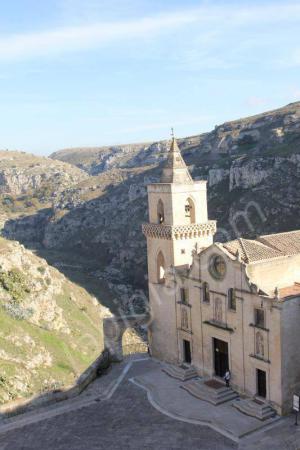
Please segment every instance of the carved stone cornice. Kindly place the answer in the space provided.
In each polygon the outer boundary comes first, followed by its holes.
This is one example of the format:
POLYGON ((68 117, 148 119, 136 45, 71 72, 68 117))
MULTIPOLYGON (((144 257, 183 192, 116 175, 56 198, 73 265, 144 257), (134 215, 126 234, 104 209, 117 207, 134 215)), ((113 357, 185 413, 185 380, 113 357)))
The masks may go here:
POLYGON ((216 221, 208 221, 204 223, 196 223, 184 225, 174 225, 174 226, 158 224, 142 224, 142 230, 143 234, 148 237, 164 239, 189 239, 202 237, 209 236, 213 236, 216 231, 216 221))

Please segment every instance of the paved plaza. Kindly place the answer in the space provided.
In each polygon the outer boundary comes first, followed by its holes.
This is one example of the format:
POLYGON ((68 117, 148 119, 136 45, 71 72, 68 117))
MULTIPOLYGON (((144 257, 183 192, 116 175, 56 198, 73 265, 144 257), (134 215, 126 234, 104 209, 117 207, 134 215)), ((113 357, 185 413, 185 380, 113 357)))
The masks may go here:
POLYGON ((223 426, 220 418, 224 415, 221 406, 214 406, 192 397, 185 391, 176 386, 177 381, 169 378, 170 384, 168 390, 165 383, 167 375, 161 371, 161 364, 144 356, 136 361, 130 360, 114 365, 108 374, 98 379, 80 396, 75 399, 2 421, 0 427, 0 450, 50 450, 143 449, 203 449, 207 450, 228 449, 282 449, 295 450, 300 448, 300 433, 293 423, 293 418, 281 419, 262 427, 253 427, 255 419, 249 418, 231 407, 233 415, 234 427, 223 426), (251 430, 245 436, 237 438, 232 431, 239 429, 239 422, 245 431, 248 425, 251 430), (205 415, 208 419, 209 426, 204 425, 205 415), (182 413, 188 408, 187 414, 182 413))

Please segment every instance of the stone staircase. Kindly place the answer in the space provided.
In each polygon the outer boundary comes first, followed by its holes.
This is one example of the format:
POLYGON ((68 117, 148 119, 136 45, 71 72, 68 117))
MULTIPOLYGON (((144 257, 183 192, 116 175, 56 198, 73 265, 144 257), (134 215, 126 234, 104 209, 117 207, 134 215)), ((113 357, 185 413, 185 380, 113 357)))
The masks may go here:
POLYGON ((271 408, 271 406, 258 399, 253 398, 251 399, 245 399, 235 402, 234 402, 233 406, 243 413, 250 416, 255 417, 260 420, 265 420, 275 416, 276 412, 271 408))
POLYGON ((198 377, 198 373, 194 367, 182 364, 181 366, 169 365, 167 365, 161 369, 163 371, 170 376, 181 381, 185 381, 190 380, 193 378, 198 377))
POLYGON ((181 388, 185 390, 195 397, 202 400, 206 401, 216 406, 229 401, 236 399, 238 396, 238 394, 230 388, 217 381, 211 380, 212 381, 211 385, 208 383, 203 382, 203 380, 193 380, 181 386, 181 388))

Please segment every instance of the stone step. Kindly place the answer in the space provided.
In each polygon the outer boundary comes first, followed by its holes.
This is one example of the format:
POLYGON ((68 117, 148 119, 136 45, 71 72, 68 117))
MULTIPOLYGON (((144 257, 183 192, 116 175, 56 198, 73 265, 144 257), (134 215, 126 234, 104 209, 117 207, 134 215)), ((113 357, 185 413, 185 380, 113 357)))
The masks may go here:
POLYGON ((183 365, 179 366, 171 365, 167 365, 161 369, 163 371, 170 376, 181 381, 185 381, 190 380, 193 378, 198 377, 198 374, 196 370, 193 366, 187 366, 183 365))
POLYGON ((180 386, 192 395, 197 398, 208 402, 214 405, 217 405, 236 399, 239 395, 229 387, 226 386, 216 389, 207 386, 200 380, 193 380, 180 386))
POLYGON ((275 416, 276 412, 273 410, 271 406, 266 403, 262 402, 258 402, 253 399, 245 399, 236 402, 232 405, 236 408, 241 412, 245 414, 250 416, 255 417, 260 420, 265 420, 275 416))

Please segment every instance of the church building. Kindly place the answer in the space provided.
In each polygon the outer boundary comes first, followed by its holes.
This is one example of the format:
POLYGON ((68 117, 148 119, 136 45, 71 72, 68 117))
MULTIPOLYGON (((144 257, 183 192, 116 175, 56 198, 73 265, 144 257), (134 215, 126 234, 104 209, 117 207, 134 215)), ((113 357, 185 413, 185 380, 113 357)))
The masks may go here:
POLYGON ((240 238, 224 243, 214 243, 213 238, 216 231, 216 221, 208 220, 206 188, 206 181, 194 181, 181 155, 175 138, 173 137, 160 182, 148 185, 149 223, 143 225, 143 232, 147 239, 149 292, 152 321, 149 327, 149 342, 151 355, 172 365, 193 367, 200 377, 222 381, 226 371, 230 370, 232 387, 237 393, 269 405, 279 414, 290 413, 293 394, 300 392, 300 230, 258 237, 252 240, 240 238))

